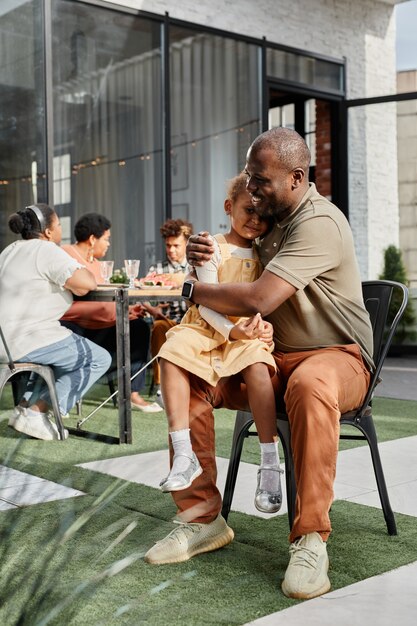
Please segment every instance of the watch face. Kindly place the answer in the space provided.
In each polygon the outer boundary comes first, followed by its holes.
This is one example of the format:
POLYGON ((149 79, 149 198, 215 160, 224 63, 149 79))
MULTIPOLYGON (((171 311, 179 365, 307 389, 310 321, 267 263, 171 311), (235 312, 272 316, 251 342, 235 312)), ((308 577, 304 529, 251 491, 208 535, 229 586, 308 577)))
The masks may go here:
POLYGON ((189 299, 192 293, 193 289, 193 284, 194 283, 185 281, 183 284, 182 291, 182 296, 187 299, 189 299))

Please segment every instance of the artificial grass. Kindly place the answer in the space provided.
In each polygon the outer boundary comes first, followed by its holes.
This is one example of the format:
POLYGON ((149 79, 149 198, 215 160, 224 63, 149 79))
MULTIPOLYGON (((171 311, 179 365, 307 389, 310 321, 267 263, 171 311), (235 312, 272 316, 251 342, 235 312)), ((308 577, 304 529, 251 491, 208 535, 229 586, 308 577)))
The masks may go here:
MULTIPOLYGON (((153 567, 145 564, 141 558, 148 547, 171 530, 175 509, 171 499, 157 490, 77 467, 76 463, 161 449, 167 446, 165 413, 148 415, 136 411, 133 415, 133 445, 111 445, 72 436, 65 442, 43 442, 20 436, 0 422, 0 460, 7 465, 86 492, 84 497, 32 506, 20 510, 0 512, 0 624, 136 624, 169 625, 241 624, 295 604, 281 594, 279 584, 288 561, 288 525, 286 516, 265 520, 233 512, 228 519, 236 534, 236 540, 224 550, 200 556, 184 564, 153 567), (63 541, 61 535, 69 525, 84 519, 85 523, 69 541, 63 541), (51 621, 41 619, 61 600, 70 600, 51 621), (110 493, 105 505, 94 505, 94 500, 120 483, 124 489, 110 493), (112 564, 133 554, 131 564, 122 570, 123 561, 113 570, 122 569, 113 576, 112 564), (132 531, 117 539, 130 524, 132 531), (115 546, 110 552, 102 554, 113 541, 115 546)), ((417 552, 417 519, 397 514, 399 537, 388 537, 382 511, 352 503, 334 502, 331 515, 334 531, 329 542, 332 585, 335 589, 413 561, 417 552)), ((374 414, 380 441, 417 434, 416 402, 378 399, 374 399, 374 414)), ((228 457, 235 415, 232 411, 216 411, 217 454, 228 457)), ((89 429, 118 435, 117 410, 107 406, 87 424, 89 429)), ((257 464, 260 448, 254 436, 245 442, 243 460, 257 464)), ((87 413, 108 389, 97 386, 95 394, 83 403, 87 413)), ((11 407, 11 397, 2 397, 2 408, 11 407)))
MULTIPOLYGON (((167 448, 167 427, 165 413, 148 414, 137 411, 132 411, 133 444, 114 445, 71 435, 65 442, 54 443, 39 441, 24 437, 7 427, 7 420, 1 420, 5 410, 13 407, 11 392, 7 388, 1 399, 0 420, 0 464, 13 451, 13 460, 11 465, 16 469, 58 482, 62 482, 62 477, 71 482, 71 475, 75 470, 74 465, 96 460, 158 450, 167 448), (69 466, 72 471, 66 471, 63 466, 69 466)), ((417 402, 413 401, 377 398, 373 399, 373 413, 379 442, 410 436, 417 435, 417 402)), ((235 416, 235 412, 225 409, 215 410, 216 434, 216 455, 229 459, 230 454, 235 416)), ((110 403, 106 405, 84 425, 84 429, 118 437, 118 412, 110 403)), ((106 385, 96 385, 83 403, 83 414, 87 415, 106 397, 108 389, 106 385)), ((243 445, 242 461, 258 465, 260 457, 257 437, 249 437, 243 445)), ((366 444, 365 442, 340 440, 340 450, 366 444)), ((65 420, 65 424, 75 427, 79 418, 73 409, 70 419, 65 420)), ((345 432, 358 433, 357 429, 344 428, 345 432)))
MULTIPOLYGON (((182 564, 155 566, 146 565, 141 557, 153 542, 170 531, 173 525, 165 521, 167 497, 158 491, 134 484, 98 506, 90 495, 73 499, 28 507, 22 510, 3 512, 0 517, 1 546, 0 551, 0 623, 29 625, 48 624, 134 624, 171 625, 244 624, 259 617, 291 606, 298 601, 287 599, 279 588, 288 561, 287 520, 281 517, 265 520, 233 512, 228 520, 236 534, 234 543, 222 550, 202 555, 182 564), (73 522, 83 517, 86 522, 66 542, 63 538, 73 522), (153 500, 155 516, 141 512, 143 502, 153 500), (50 612, 61 603, 63 607, 54 615, 50 612)), ((329 541, 331 588, 336 589, 413 561, 417 552, 417 519, 397 514, 399 536, 388 537, 380 510, 345 502, 335 502, 332 508, 333 533, 329 541)))

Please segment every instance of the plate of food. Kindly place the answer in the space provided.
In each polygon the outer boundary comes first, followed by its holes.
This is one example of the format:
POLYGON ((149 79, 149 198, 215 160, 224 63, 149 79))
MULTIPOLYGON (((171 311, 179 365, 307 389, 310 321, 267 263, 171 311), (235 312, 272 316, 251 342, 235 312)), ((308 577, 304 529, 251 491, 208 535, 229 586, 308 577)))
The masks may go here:
POLYGON ((160 291, 171 290, 174 286, 175 285, 160 284, 150 281, 144 281, 138 283, 139 288, 144 290, 155 291, 160 291))
POLYGON ((171 274, 167 273, 163 274, 157 274, 156 272, 152 272, 143 277, 136 282, 140 289, 156 291, 165 290, 169 290, 175 288, 179 288, 178 279, 174 278, 175 274, 171 274))

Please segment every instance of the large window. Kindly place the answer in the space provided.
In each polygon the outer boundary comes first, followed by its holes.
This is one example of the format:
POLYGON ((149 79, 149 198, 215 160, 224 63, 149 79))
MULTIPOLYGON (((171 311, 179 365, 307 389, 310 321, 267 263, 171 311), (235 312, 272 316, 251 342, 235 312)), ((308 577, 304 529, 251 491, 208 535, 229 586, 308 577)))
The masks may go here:
MULTIPOLYGON (((141 273, 164 254, 159 227, 169 215, 190 220, 196 230, 224 231, 229 225, 224 213, 225 182, 244 168, 246 151, 255 137, 266 127, 265 113, 268 105, 265 87, 268 75, 280 89, 292 81, 295 92, 311 102, 308 130, 312 145, 320 129, 312 98, 318 90, 340 99, 343 88, 343 63, 297 51, 283 50, 268 42, 265 64, 265 42, 178 21, 171 18, 89 0, 0 0, 0 210, 4 216, 33 201, 45 201, 54 206, 61 218, 64 242, 73 241, 73 225, 80 215, 92 211, 105 214, 112 221, 112 243, 108 256, 119 268, 126 257, 141 259, 141 273)), ((0 228, 0 247, 4 247, 13 237, 2 218, 0 228)))
POLYGON ((46 201, 45 99, 44 94, 44 64, 42 4, 41 0, 31 0, 26 2, 0 3, 0 194, 1 217, 0 222, 0 250, 15 238, 7 227, 7 215, 35 201, 46 201))
POLYGON ((341 63, 325 59, 320 59, 300 53, 291 52, 270 47, 267 50, 267 73, 270 78, 278 78, 292 83, 296 83, 313 88, 317 90, 342 95, 344 91, 344 68, 341 63))
POLYGON ((54 118, 54 204, 63 219, 65 238, 72 237, 73 222, 83 213, 94 211, 107 215, 112 220, 112 246, 108 254, 120 266, 124 258, 140 258, 144 266, 151 265, 155 255, 155 241, 160 238, 158 229, 164 214, 162 135, 160 24, 156 22, 90 5, 59 0, 54 0, 52 22, 54 118))
POLYGON ((172 212, 174 217, 184 217, 193 222, 195 230, 205 229, 218 233, 228 227, 223 208, 225 193, 225 180, 234 176, 243 169, 247 150, 251 142, 260 131, 258 47, 244 42, 182 28, 170 28, 171 149, 171 166, 172 212))

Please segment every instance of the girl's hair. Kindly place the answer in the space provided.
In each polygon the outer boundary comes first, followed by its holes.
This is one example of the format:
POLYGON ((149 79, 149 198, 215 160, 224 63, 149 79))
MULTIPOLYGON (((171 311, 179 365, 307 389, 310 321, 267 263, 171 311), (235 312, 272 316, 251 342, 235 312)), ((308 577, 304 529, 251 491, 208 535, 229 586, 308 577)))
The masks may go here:
POLYGON ((92 234, 97 238, 102 237, 105 231, 109 230, 111 227, 111 223, 109 219, 103 215, 96 213, 87 213, 79 218, 74 227, 74 235, 77 242, 85 242, 92 234))
POLYGON ((227 197, 230 201, 235 202, 238 196, 245 192, 246 192, 246 188, 247 176, 243 171, 240 174, 227 181, 226 186, 226 191, 227 197))
POLYGON ((51 228, 53 220, 56 215, 55 211, 47 205, 42 203, 32 205, 28 206, 16 212, 9 217, 8 224, 11 231, 17 234, 21 234, 22 239, 26 240, 39 238, 39 237, 47 228, 51 228))

